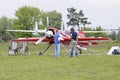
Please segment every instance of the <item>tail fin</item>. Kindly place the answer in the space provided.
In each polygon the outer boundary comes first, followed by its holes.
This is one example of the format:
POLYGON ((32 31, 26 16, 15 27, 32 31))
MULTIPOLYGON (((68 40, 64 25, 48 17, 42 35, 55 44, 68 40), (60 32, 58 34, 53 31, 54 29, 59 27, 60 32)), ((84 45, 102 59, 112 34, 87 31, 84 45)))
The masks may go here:
POLYGON ((85 33, 82 31, 78 31, 78 36, 83 37, 85 37, 85 33))

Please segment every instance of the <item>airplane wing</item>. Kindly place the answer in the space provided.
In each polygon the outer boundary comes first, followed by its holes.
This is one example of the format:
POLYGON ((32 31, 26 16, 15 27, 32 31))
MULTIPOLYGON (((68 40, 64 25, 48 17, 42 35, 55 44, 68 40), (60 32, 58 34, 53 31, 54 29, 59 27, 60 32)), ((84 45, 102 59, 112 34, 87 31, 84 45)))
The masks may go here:
MULTIPOLYGON (((13 32, 30 32, 35 33, 37 31, 31 30, 8 30, 6 31, 13 32)), ((46 30, 38 30, 38 32, 43 33, 45 33, 46 30)))
POLYGON ((17 42, 37 42, 39 40, 44 39, 41 41, 45 42, 49 42, 47 38, 42 38, 36 37, 38 38, 23 38, 13 39, 10 41, 17 42))
POLYGON ((82 38, 78 38, 78 44, 82 46, 94 45, 98 44, 98 42, 102 41, 102 42, 106 41, 110 41, 111 39, 110 38, 98 37, 97 38, 91 37, 80 37, 82 38))
POLYGON ((85 33, 107 33, 109 31, 82 31, 85 33))
POLYGON ((97 38, 93 37, 82 37, 77 39, 79 40, 77 41, 89 41, 93 40, 96 41, 94 40, 99 41, 103 41, 106 40, 104 41, 108 40, 106 41, 110 40, 110 38, 98 37, 97 38))
POLYGON ((46 29, 44 30, 38 30, 38 32, 43 33, 47 32, 46 31, 46 29))
POLYGON ((8 30, 6 31, 15 32, 34 32, 36 31, 28 30, 8 30))
POLYGON ((46 32, 46 28, 45 30, 39 30, 38 27, 38 25, 36 21, 35 24, 34 30, 8 30, 6 31, 15 32, 28 32, 37 33, 35 34, 40 33, 45 33, 46 32))

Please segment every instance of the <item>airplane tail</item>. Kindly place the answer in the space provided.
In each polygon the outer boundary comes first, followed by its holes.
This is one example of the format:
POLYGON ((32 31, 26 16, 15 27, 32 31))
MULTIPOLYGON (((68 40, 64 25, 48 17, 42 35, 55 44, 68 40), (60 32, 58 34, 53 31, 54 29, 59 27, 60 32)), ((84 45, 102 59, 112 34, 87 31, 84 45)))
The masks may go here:
POLYGON ((82 31, 78 31, 78 36, 83 37, 85 37, 85 33, 82 31))

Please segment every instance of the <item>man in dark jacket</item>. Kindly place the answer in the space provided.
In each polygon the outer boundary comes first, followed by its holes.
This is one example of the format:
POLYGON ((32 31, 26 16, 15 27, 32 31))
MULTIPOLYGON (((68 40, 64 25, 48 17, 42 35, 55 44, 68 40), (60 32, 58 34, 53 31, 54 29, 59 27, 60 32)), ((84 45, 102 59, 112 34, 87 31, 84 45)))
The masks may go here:
POLYGON ((76 43, 77 45, 77 34, 74 30, 74 28, 71 28, 71 33, 70 31, 71 37, 70 49, 69 56, 73 57, 71 56, 77 56, 78 55, 77 50, 76 43))

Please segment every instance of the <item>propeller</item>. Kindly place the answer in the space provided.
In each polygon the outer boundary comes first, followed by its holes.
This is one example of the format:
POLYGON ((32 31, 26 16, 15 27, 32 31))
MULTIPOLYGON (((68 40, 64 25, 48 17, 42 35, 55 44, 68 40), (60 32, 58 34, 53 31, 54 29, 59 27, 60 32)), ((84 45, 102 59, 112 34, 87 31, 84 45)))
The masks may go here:
POLYGON ((34 45, 36 46, 37 44, 41 43, 46 36, 43 37, 38 39, 40 40, 36 41, 34 45))
MULTIPOLYGON (((35 46, 43 41, 43 40, 46 36, 47 30, 46 27, 44 31, 45 35, 45 36, 41 38, 39 38, 39 40, 35 42, 34 46, 35 44, 35 46)), ((40 30, 37 31, 40 32, 40 30)))
POLYGON ((44 40, 42 39, 48 38, 52 38, 53 36, 53 32, 50 30, 49 30, 45 32, 45 36, 41 38, 39 38, 39 40, 35 42, 35 46, 36 45, 42 42, 44 40))

